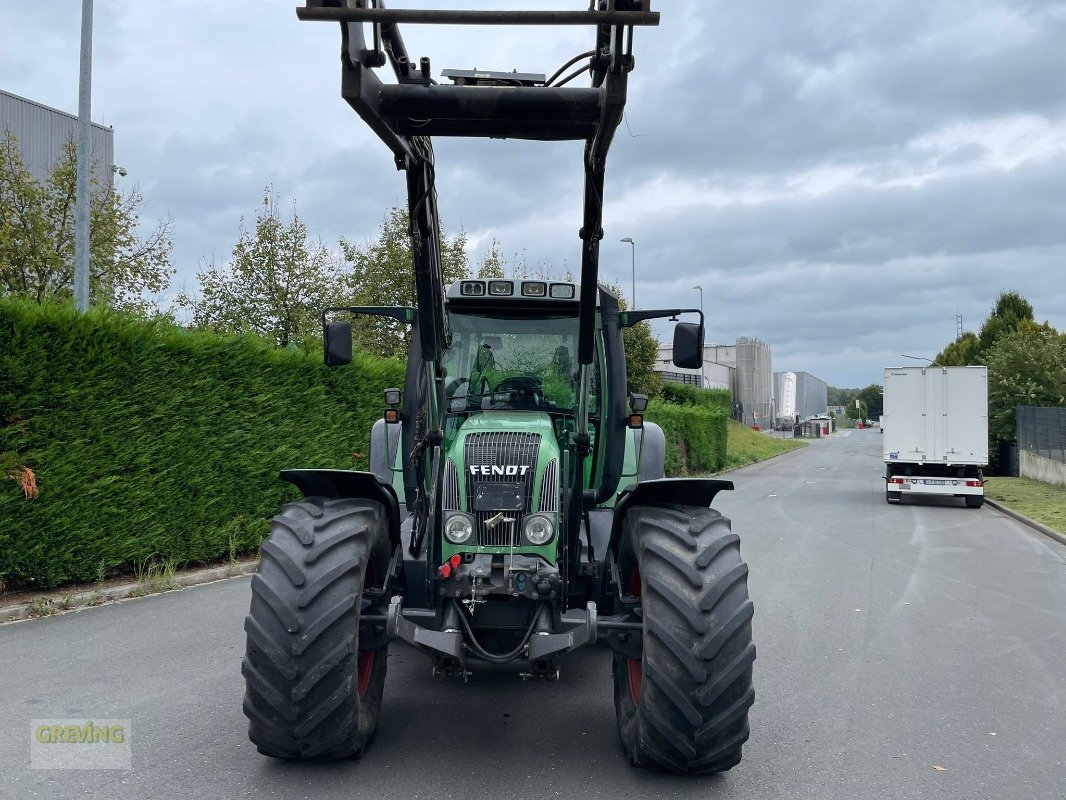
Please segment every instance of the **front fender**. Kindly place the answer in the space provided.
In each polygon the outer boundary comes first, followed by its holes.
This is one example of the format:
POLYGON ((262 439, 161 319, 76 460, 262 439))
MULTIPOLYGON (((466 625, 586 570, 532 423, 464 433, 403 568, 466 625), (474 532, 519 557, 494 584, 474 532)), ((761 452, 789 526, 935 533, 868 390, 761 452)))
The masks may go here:
POLYGON ((613 556, 617 558, 626 516, 633 507, 658 504, 676 504, 692 506, 710 507, 716 495, 721 491, 734 489, 733 481, 718 479, 686 478, 672 478, 641 481, 622 493, 614 509, 614 515, 608 549, 613 556))
POLYGON ((371 500, 381 503, 385 508, 389 524, 389 536, 394 548, 400 546, 400 524, 399 505, 396 493, 392 486, 381 482, 374 473, 344 470, 316 469, 295 469, 282 471, 279 478, 296 486, 305 497, 318 496, 332 499, 351 498, 359 498, 371 500))

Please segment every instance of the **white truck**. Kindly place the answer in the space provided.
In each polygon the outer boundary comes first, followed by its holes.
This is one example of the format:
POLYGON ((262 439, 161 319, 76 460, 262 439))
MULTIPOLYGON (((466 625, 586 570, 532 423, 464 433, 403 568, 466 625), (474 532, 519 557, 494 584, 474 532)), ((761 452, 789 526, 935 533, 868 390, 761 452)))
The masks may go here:
POLYGON ((898 367, 884 369, 883 455, 886 466, 886 499, 888 503, 900 502, 904 496, 927 495, 963 497, 967 507, 979 508, 984 501, 983 468, 988 464, 988 409, 987 368, 983 366, 945 367, 935 365, 926 367, 898 367))

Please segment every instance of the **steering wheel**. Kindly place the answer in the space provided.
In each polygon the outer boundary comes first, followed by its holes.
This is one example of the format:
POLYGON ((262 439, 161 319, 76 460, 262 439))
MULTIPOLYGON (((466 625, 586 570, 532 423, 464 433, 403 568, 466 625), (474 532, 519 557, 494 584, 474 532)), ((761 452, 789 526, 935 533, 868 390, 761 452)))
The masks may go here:
POLYGON ((527 403, 539 407, 544 405, 543 385, 541 378, 534 376, 513 376, 504 379, 493 389, 493 393, 509 392, 519 403, 527 403))

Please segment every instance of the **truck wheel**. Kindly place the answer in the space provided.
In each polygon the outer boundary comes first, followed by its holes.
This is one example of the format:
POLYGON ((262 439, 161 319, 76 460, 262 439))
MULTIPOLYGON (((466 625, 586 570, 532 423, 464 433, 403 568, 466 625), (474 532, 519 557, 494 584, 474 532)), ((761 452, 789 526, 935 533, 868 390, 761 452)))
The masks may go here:
POLYGON ((247 648, 242 670, 247 682, 243 710, 250 720, 248 736, 262 754, 279 758, 326 761, 358 756, 377 727, 386 671, 387 648, 359 651, 359 622, 364 584, 373 585, 385 576, 390 550, 385 514, 379 503, 364 500, 312 497, 286 505, 272 521, 270 535, 262 544, 260 565, 251 582, 252 601, 245 625, 247 648))
POLYGON ((886 502, 891 503, 900 503, 902 499, 902 492, 898 492, 886 491, 886 502))
POLYGON ((633 765, 665 771, 710 773, 728 770, 740 762, 742 745, 749 737, 748 711, 753 702, 752 667, 755 656, 751 622, 754 610, 746 588, 747 567, 740 557, 739 537, 731 532, 729 520, 713 509, 674 505, 637 507, 627 515, 619 565, 627 593, 642 596, 643 652, 641 660, 615 654, 613 668, 617 723, 622 744, 633 765))
POLYGON ((965 504, 967 508, 982 508, 984 501, 984 496, 965 496, 965 504))

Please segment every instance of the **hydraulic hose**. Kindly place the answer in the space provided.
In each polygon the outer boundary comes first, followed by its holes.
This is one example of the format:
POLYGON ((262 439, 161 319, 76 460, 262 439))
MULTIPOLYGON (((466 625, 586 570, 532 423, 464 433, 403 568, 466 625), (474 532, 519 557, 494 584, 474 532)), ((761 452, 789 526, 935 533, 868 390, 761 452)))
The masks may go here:
POLYGON ((484 649, 477 640, 467 619, 457 601, 452 601, 456 608, 460 623, 468 639, 467 645, 477 657, 486 662, 501 665, 509 663, 519 657, 532 636, 537 623, 540 617, 539 612, 535 614, 520 643, 515 649, 505 654, 492 653, 484 649))

